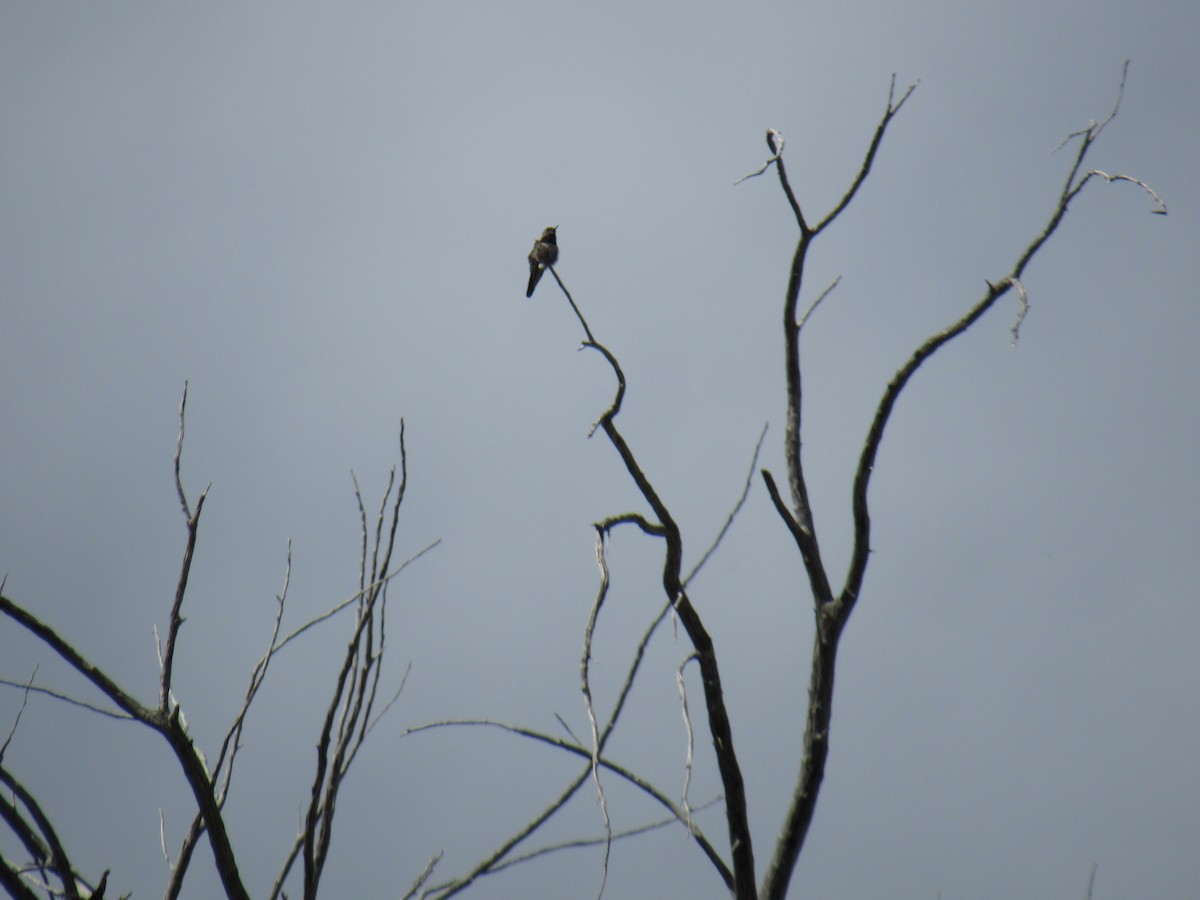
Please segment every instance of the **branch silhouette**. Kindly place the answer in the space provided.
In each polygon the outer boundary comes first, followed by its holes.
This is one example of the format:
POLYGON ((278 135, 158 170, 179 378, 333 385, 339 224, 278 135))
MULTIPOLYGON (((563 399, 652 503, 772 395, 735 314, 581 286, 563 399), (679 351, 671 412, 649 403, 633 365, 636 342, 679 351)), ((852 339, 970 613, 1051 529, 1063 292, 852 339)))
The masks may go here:
POLYGON ((662 575, 662 584, 667 602, 679 618, 693 646, 700 671, 711 737, 725 796, 726 819, 731 849, 733 879, 732 892, 736 900, 749 900, 756 895, 753 845, 749 824, 743 775, 735 751, 731 724, 725 704, 715 646, 701 618, 688 597, 682 572, 683 544, 680 528, 642 468, 616 423, 626 391, 626 377, 616 357, 608 348, 596 340, 581 311, 557 272, 553 273, 587 336, 584 346, 598 351, 609 364, 617 380, 617 387, 612 404, 601 416, 594 427, 602 430, 620 457, 628 473, 658 520, 642 530, 660 531, 666 546, 662 575))
POLYGON ((1097 137, 1118 113, 1129 64, 1125 63, 1114 107, 1107 118, 1069 136, 1064 144, 1078 137, 1080 143, 1052 213, 1042 231, 1035 236, 1006 275, 995 283, 987 282, 987 291, 962 317, 921 344, 887 385, 871 423, 855 472, 852 496, 854 543, 846 581, 835 597, 824 565, 806 489, 801 452, 802 397, 800 363, 800 328, 807 316, 796 318, 806 259, 812 240, 844 211, 866 179, 887 127, 917 86, 912 84, 896 102, 894 76, 886 107, 856 178, 842 199, 815 227, 808 227, 787 176, 778 132, 769 131, 766 139, 785 195, 800 228, 784 305, 784 328, 787 362, 788 417, 785 447, 792 504, 789 508, 768 470, 761 472, 770 498, 798 548, 810 582, 816 622, 809 686, 809 701, 798 781, 759 895, 766 900, 783 900, 811 822, 822 783, 828 751, 837 651, 840 637, 860 595, 870 553, 870 519, 868 489, 882 438, 896 401, 919 367, 944 345, 965 332, 1011 289, 1016 289, 1021 304, 1013 330, 1014 343, 1028 304, 1028 295, 1020 279, 1027 265, 1059 227, 1071 202, 1093 178, 1130 181, 1144 188, 1159 206, 1153 212, 1165 213, 1165 202, 1143 182, 1127 176, 1110 176, 1094 170, 1081 174, 1084 162, 1097 137))

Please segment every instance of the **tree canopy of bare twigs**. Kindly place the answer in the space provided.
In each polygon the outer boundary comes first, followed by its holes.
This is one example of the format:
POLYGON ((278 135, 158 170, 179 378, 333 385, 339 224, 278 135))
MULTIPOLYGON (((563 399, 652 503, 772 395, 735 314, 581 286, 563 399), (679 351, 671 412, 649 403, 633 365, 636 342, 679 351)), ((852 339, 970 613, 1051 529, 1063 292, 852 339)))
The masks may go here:
MULTIPOLYGON (((175 487, 186 525, 186 542, 165 640, 161 643, 158 698, 155 705, 143 704, 84 656, 73 642, 0 593, 0 612, 28 631, 91 683, 117 710, 86 703, 61 692, 35 686, 31 677, 24 692, 38 691, 94 712, 139 722, 165 739, 195 799, 197 812, 172 860, 163 834, 163 852, 170 866, 166 897, 179 897, 198 842, 206 833, 221 884, 228 898, 250 898, 223 813, 250 708, 265 680, 273 658, 304 633, 346 609, 354 613, 354 625, 325 715, 317 747, 317 763, 304 822, 268 896, 280 897, 297 858, 303 859, 302 896, 316 897, 329 852, 338 792, 376 718, 382 713, 377 703, 385 644, 388 584, 411 562, 435 546, 436 542, 396 567, 392 562, 397 524, 407 482, 407 460, 402 422, 400 432, 400 477, 392 470, 382 502, 371 520, 355 479, 361 530, 361 559, 358 591, 322 615, 308 621, 286 634, 281 633, 292 563, 289 545, 284 579, 267 648, 251 672, 244 699, 224 735, 212 765, 190 734, 184 712, 171 690, 174 663, 185 618, 184 604, 208 488, 201 492, 194 505, 188 499, 181 474, 187 402, 186 384, 179 410, 179 428, 174 461, 175 487)), ((75 869, 53 826, 53 815, 44 811, 16 777, 2 769, 3 751, 0 747, 0 778, 12 793, 15 802, 0 804, 0 814, 26 849, 31 862, 18 866, 0 856, 0 878, 14 897, 34 897, 39 884, 50 896, 101 897, 107 872, 93 885, 75 869)))
MULTIPOLYGON (((862 594, 871 555, 870 483, 891 416, 916 371, 949 342, 964 334, 1005 297, 1014 297, 1012 339, 1015 344, 1030 302, 1025 269, 1061 226, 1072 202, 1093 182, 1130 184, 1148 194, 1156 214, 1166 214, 1165 202, 1142 179, 1088 168, 1089 153, 1119 111, 1126 79, 1123 72, 1116 101, 1107 117, 1069 135, 1065 178, 1044 224, 1006 269, 982 278, 983 290, 956 319, 915 347, 882 391, 857 457, 851 493, 853 541, 848 570, 841 582, 827 569, 803 457, 802 333, 838 282, 815 292, 806 279, 811 251, 822 234, 849 211, 867 182, 890 126, 910 100, 917 85, 897 91, 895 78, 856 174, 832 209, 814 215, 788 178, 783 135, 772 129, 765 134, 770 157, 743 181, 775 171, 797 235, 781 304, 786 420, 783 433, 786 491, 758 461, 766 430, 758 438, 748 474, 725 524, 690 571, 684 568, 684 527, 638 455, 637 442, 617 424, 630 386, 615 349, 600 340, 554 264, 548 267, 583 332, 582 347, 601 356, 615 381, 614 395, 591 429, 613 449, 642 503, 640 510, 615 511, 593 524, 598 582, 582 632, 579 679, 589 726, 588 735, 562 737, 494 719, 442 720, 406 729, 407 736, 450 727, 494 728, 578 758, 579 770, 538 813, 463 874, 434 881, 441 851, 433 853, 405 896, 442 897, 457 895, 481 879, 569 845, 525 846, 572 798, 589 789, 596 794, 602 831, 593 842, 605 849, 598 893, 603 894, 613 842, 679 823, 725 890, 738 900, 781 900, 787 895, 817 807, 831 744, 835 677, 840 639, 862 594), (803 741, 784 818, 769 835, 752 830, 747 800, 747 774, 737 752, 733 719, 723 688, 719 649, 690 593, 693 579, 723 539, 756 482, 756 471, 802 562, 815 625, 803 741), (686 788, 681 800, 605 753, 638 680, 647 646, 663 621, 679 623, 690 644, 677 668, 681 710, 688 729, 687 776, 708 758, 695 745, 709 749, 720 780, 725 834, 709 835, 698 825, 686 788), (647 617, 612 708, 600 710, 592 691, 593 646, 610 587, 607 543, 615 530, 630 526, 662 547, 661 599, 647 617), (628 782, 663 808, 665 817, 632 829, 613 829, 606 786, 612 778, 628 782), (688 701, 686 672, 693 666, 699 676, 703 706, 688 701)), ((45 697, 144 726, 164 741, 192 795, 196 812, 173 854, 162 840, 170 871, 166 897, 179 897, 199 842, 206 836, 223 891, 234 900, 250 897, 225 813, 241 740, 275 656, 315 627, 343 612, 353 622, 316 739, 315 768, 297 832, 266 895, 285 897, 291 884, 307 900, 318 896, 331 849, 340 789, 375 723, 391 704, 380 692, 387 639, 387 596, 391 580, 434 545, 394 565, 397 527, 408 481, 404 427, 401 423, 399 474, 393 469, 378 509, 368 510, 356 480, 361 546, 357 591, 324 614, 287 631, 284 621, 291 570, 291 547, 266 648, 250 674, 245 694, 210 760, 199 747, 173 690, 176 660, 187 651, 185 606, 208 488, 190 500, 182 475, 187 396, 184 386, 174 463, 174 482, 185 525, 184 551, 159 653, 157 697, 141 700, 88 658, 80 640, 45 622, 0 592, 0 612, 60 658, 104 699, 97 704, 29 678, 8 683, 23 691, 23 700, 45 697)), ((106 890, 107 871, 93 878, 78 870, 52 822, 60 812, 45 809, 4 762, 4 752, 18 735, 19 713, 0 748, 0 816, 23 850, 24 860, 0 859, 0 884, 12 897, 100 897, 106 890)))
MULTIPOLYGON (((897 95, 894 77, 885 107, 856 174, 839 201, 819 218, 809 218, 787 175, 782 135, 767 131, 768 162, 741 182, 774 169, 799 231, 782 304, 787 410, 784 444, 790 498, 785 500, 770 470, 760 472, 775 509, 794 542, 806 572, 815 622, 803 747, 789 809, 779 829, 761 885, 756 882, 755 846, 746 803, 745 776, 736 752, 731 718, 723 693, 716 646, 687 591, 692 574, 683 574, 683 531, 616 422, 629 384, 615 353, 596 338, 579 305, 553 265, 549 267, 585 336, 582 346, 602 355, 616 380, 615 397, 593 426, 609 441, 650 512, 621 512, 596 523, 596 556, 601 578, 585 629, 581 685, 591 725, 590 741, 567 741, 525 728, 480 720, 435 723, 412 731, 452 725, 496 726, 590 759, 589 764, 542 812, 461 877, 431 887, 427 896, 451 897, 481 877, 510 865, 513 853, 591 779, 598 793, 607 843, 613 839, 601 777, 605 770, 631 781, 668 808, 687 829, 731 895, 741 900, 782 900, 787 892, 816 808, 829 751, 838 643, 863 589, 871 548, 871 521, 868 491, 885 430, 897 401, 917 369, 948 342, 963 334, 1010 292, 1019 298, 1012 328, 1014 346, 1030 300, 1021 279, 1029 263, 1061 225, 1072 201, 1095 179, 1130 182, 1142 188, 1154 202, 1152 213, 1166 214, 1165 202, 1148 186, 1136 178, 1085 168, 1090 150, 1117 113, 1125 86, 1126 64, 1111 113, 1067 138, 1075 150, 1048 220, 1005 273, 985 283, 985 292, 957 319, 919 345, 886 386, 864 440, 855 472, 852 495, 854 538, 850 568, 838 590, 823 561, 815 518, 808 499, 807 478, 801 452, 802 419, 801 334, 806 321, 837 284, 818 292, 802 313, 806 266, 816 239, 846 212, 869 177, 888 128, 915 91, 915 83, 897 95), (723 788, 728 860, 715 849, 717 842, 698 829, 686 804, 672 805, 663 793, 605 757, 604 750, 636 678, 647 642, 667 614, 676 616, 693 648, 680 668, 694 661, 700 672, 708 736, 723 788), (663 606, 649 622, 612 711, 602 720, 594 708, 589 673, 593 634, 610 585, 605 542, 614 528, 631 525, 663 544, 663 606)), ((685 697, 682 708, 691 728, 685 697)))

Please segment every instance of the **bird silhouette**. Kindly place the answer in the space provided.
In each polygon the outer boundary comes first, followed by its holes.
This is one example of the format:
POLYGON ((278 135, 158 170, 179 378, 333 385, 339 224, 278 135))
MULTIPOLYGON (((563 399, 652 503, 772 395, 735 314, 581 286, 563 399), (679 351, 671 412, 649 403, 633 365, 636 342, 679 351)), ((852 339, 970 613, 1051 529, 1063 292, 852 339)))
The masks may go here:
POLYGON ((552 265, 558 260, 558 249, 556 237, 556 230, 558 226, 552 226, 544 229, 541 235, 534 245, 528 257, 530 265, 530 276, 527 289, 526 298, 531 297, 544 271, 546 266, 552 265))

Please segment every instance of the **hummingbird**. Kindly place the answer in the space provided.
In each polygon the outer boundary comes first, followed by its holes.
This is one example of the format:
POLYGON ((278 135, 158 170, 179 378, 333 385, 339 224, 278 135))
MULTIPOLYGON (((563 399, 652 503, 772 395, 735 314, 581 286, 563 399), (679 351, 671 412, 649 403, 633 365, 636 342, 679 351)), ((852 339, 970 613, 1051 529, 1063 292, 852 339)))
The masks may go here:
POLYGON ((552 226, 544 229, 541 235, 534 245, 528 257, 530 268, 530 276, 526 294, 527 298, 531 297, 543 273, 546 266, 552 265, 558 260, 558 248, 556 238, 556 230, 558 226, 552 226))

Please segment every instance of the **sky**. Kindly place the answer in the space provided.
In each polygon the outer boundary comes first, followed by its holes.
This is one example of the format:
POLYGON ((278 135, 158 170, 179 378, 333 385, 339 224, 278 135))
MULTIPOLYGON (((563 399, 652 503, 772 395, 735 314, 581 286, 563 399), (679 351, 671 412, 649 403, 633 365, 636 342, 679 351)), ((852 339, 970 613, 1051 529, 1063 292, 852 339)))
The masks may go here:
MULTIPOLYGON (((1044 227, 1073 156, 1062 140, 1112 110, 1125 60, 1132 61, 1119 114, 1093 149, 1090 166, 1142 179, 1167 201, 1168 217, 1133 183, 1091 184, 1023 277, 1032 305, 1014 350, 1012 297, 922 367, 898 403, 872 479, 873 551, 861 599, 841 643, 828 773, 790 896, 830 898, 1083 897, 1095 865, 1094 898, 1196 897, 1200 880, 1200 555, 1197 388, 1200 95, 1200 7, 1176 0, 661 3, 74 3, 0 3, 0 567, 7 595, 44 619, 139 698, 156 697, 155 627, 165 629, 186 539, 172 472, 181 394, 189 386, 182 478, 191 499, 209 487, 180 635, 175 690, 198 744, 213 755, 266 645, 292 542, 286 628, 318 614, 357 590, 359 527, 351 471, 375 505, 406 434, 409 483, 397 538, 399 559, 442 542, 392 583, 384 686, 405 692, 371 735, 344 788, 325 885, 328 896, 398 897, 439 850, 438 878, 461 874, 535 814, 577 773, 577 760, 495 731, 404 732, 426 721, 485 716, 558 734, 588 729, 577 673, 597 577, 592 522, 645 508, 610 445, 587 432, 612 398, 613 378, 549 278, 525 300, 528 248, 544 226, 559 225, 560 276, 629 379, 619 426, 682 529, 687 563, 699 559, 739 497, 761 429, 769 426, 758 465, 784 476, 782 307, 796 228, 774 175, 734 183, 764 163, 766 128, 783 133, 791 181, 811 220, 833 207, 857 171, 890 90, 917 83, 854 204, 812 247, 804 299, 842 279, 804 328, 805 462, 822 552, 838 585, 850 560, 850 479, 881 391, 920 341, 956 320, 1044 227)), ((736 523, 689 593, 716 642, 762 871, 796 777, 813 619, 801 563, 757 476, 736 523)), ((4 759, 50 810, 79 866, 138 898, 160 895, 167 878, 158 829, 174 854, 193 809, 167 747, 147 730, 33 697, 4 759)), ((251 895, 265 895, 295 831, 314 768, 316 734, 351 622, 343 616, 282 651, 249 720, 227 817, 251 895)), ((678 799, 687 747, 674 674, 691 647, 667 626, 658 634, 611 753, 678 799)), ((609 709, 643 626, 661 605, 661 545, 627 528, 609 542, 612 587, 592 647, 596 702, 609 709)), ((722 897, 722 883, 680 825, 614 846, 604 895, 722 897)), ((473 897, 596 896, 603 851, 564 851, 480 881, 473 897)), ((0 677, 98 698, 48 650, 8 621, 0 622, 0 677)), ((603 834, 596 798, 585 791, 534 845, 603 834)), ((697 806, 721 793, 691 671, 689 689, 700 730, 689 796, 697 806)), ((656 805, 614 781, 607 803, 617 829, 658 819, 656 805)), ((198 852, 186 897, 217 895, 206 845, 198 852)), ((697 821, 727 855, 721 810, 711 807, 697 821)), ((22 694, 1 688, 0 734, 11 728, 22 694)))

